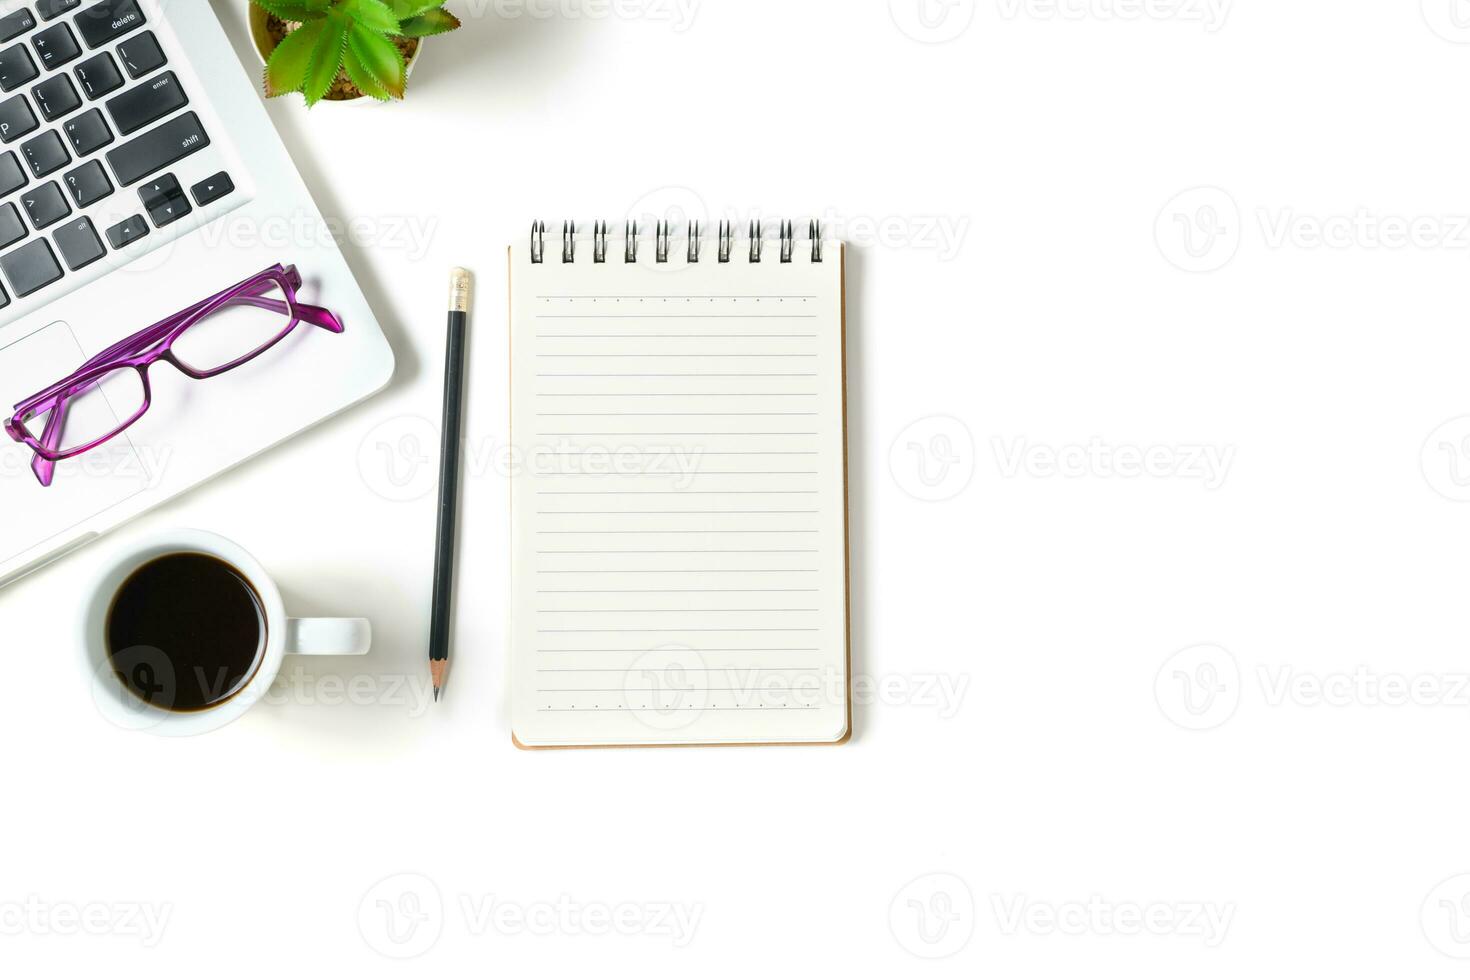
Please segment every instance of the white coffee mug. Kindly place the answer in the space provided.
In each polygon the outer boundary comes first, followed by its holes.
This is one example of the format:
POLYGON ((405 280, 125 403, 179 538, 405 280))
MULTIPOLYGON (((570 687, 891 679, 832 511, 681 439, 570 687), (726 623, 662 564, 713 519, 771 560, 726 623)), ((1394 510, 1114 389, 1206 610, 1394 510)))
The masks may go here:
POLYGON ((183 529, 158 533, 129 544, 104 560, 84 596, 81 645, 98 707, 107 718, 122 727, 167 736, 190 736, 212 731, 240 717, 266 695, 281 668, 284 655, 347 656, 366 655, 371 644, 371 625, 366 619, 288 619, 278 588, 258 561, 239 545, 210 532, 183 529), (222 560, 242 574, 258 595, 265 617, 265 647, 253 676, 234 695, 211 707, 180 713, 150 704, 132 692, 115 670, 107 646, 107 622, 115 595, 133 572, 154 559, 173 554, 203 554, 222 560))

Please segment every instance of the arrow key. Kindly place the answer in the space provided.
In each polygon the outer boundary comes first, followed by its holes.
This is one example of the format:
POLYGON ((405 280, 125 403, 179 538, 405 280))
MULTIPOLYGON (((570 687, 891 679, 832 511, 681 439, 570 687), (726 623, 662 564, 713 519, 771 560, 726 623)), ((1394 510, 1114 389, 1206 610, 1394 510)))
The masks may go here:
POLYGON ((192 208, 177 178, 171 174, 166 174, 148 181, 139 187, 139 196, 155 227, 162 228, 191 213, 192 208))
POLYGON ((232 179, 227 172, 221 172, 195 185, 191 189, 193 197, 200 207, 206 206, 232 193, 235 189, 232 179))
POLYGON ((121 249, 125 246, 146 236, 150 233, 149 226, 141 215, 134 215, 107 230, 107 236, 114 249, 121 249))

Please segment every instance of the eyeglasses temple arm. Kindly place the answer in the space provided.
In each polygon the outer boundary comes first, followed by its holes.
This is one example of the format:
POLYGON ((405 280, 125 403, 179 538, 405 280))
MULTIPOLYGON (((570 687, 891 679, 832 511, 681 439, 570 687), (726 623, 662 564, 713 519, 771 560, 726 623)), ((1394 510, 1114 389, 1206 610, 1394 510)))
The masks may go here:
POLYGON ((338 334, 345 332, 345 326, 335 314, 323 307, 298 302, 296 306, 298 315, 302 321, 338 334))
MULTIPOLYGON (((49 414, 41 436, 38 442, 49 451, 54 451, 60 439, 68 402, 62 398, 49 414)), ((56 463, 36 453, 33 458, 31 469, 42 486, 47 488, 52 484, 56 463)))

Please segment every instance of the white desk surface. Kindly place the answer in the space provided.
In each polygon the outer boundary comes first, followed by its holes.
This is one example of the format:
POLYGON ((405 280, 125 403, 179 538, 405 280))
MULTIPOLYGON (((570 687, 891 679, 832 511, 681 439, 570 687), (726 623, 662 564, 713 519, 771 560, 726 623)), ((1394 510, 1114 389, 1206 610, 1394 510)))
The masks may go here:
MULTIPOLYGON (((108 541, 7 590, 0 599, 11 691, 0 719, 7 792, 0 813, 0 960, 7 975, 222 976, 649 976, 1238 977, 1249 973, 1456 976, 1470 948, 1465 830, 1470 578, 1470 319, 1464 103, 1470 52, 1445 0, 1370 5, 1098 0, 624 1, 590 7, 458 1, 466 29, 430 43, 403 107, 270 108, 322 208, 388 240, 345 247, 396 347, 401 371, 387 393, 125 531, 195 524, 238 539, 274 571, 296 615, 369 614, 378 644, 366 663, 323 667, 224 732, 178 742, 120 733, 99 718, 70 645, 80 583, 108 541), (538 219, 622 216, 694 201, 712 218, 819 213, 853 245, 849 276, 855 671, 876 681, 845 748, 525 753, 510 745, 504 692, 507 492, 492 459, 506 437, 505 245, 538 219), (434 516, 432 423, 439 411, 446 272, 455 263, 478 272, 455 669, 445 704, 422 702, 434 516), (421 248, 394 242, 388 229, 428 220, 421 248), (127 910, 168 914, 159 939, 127 910), (76 915, 95 918, 103 935, 67 934, 76 915)), ((242 0, 213 0, 248 60, 242 0)))

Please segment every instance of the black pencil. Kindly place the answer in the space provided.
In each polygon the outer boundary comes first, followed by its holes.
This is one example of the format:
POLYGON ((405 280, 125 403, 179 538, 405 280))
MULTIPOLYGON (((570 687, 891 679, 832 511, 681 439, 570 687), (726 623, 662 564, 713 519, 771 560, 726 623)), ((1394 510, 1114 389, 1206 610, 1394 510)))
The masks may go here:
POLYGON ((460 469, 465 345, 471 286, 470 274, 465 269, 453 269, 451 275, 450 299, 448 316, 436 552, 429 654, 434 697, 437 702, 444 687, 449 662, 460 469))

